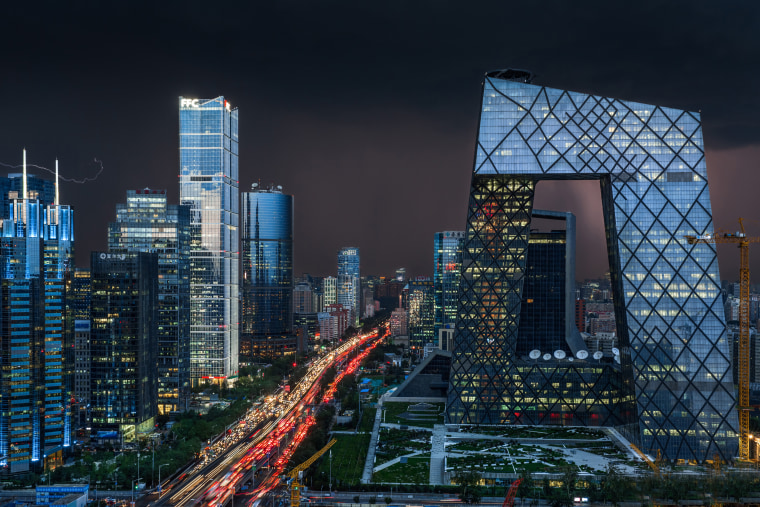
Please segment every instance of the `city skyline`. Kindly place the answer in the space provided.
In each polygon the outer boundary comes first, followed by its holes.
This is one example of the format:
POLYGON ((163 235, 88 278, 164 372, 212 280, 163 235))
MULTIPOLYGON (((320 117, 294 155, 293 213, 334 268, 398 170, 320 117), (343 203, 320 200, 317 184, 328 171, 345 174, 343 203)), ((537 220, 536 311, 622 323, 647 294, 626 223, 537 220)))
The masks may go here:
MULTIPOLYGON (((19 166, 21 147, 29 148, 30 162, 50 168, 58 155, 63 176, 81 180, 102 172, 98 178, 84 185, 62 182, 62 190, 81 218, 76 263, 86 265, 89 251, 105 249, 104 236, 112 207, 130 187, 167 189, 170 203, 177 204, 176 98, 224 95, 244 112, 240 188, 256 181, 280 183, 296 197, 294 273, 333 274, 335 251, 348 244, 363 249, 363 273, 387 275, 404 265, 411 275, 433 275, 428 253, 435 231, 463 229, 474 138, 479 82, 487 69, 517 67, 535 70, 540 80, 566 88, 702 112, 713 191, 715 226, 734 229, 737 216, 758 216, 760 204, 751 199, 760 128, 753 125, 760 106, 755 90, 759 71, 745 62, 756 61, 760 45, 752 35, 760 6, 710 7, 710 2, 692 2, 687 9, 647 2, 624 12, 604 2, 591 2, 584 9, 550 1, 546 6, 482 6, 494 15, 484 20, 479 10, 444 6, 350 6, 232 6, 223 27, 205 23, 202 14, 164 4, 148 15, 136 7, 71 9, 52 5, 30 17, 23 7, 10 7, 11 24, 1 34, 10 78, 1 85, 8 101, 0 163, 19 166), (502 31, 495 26, 505 17, 537 20, 502 31), (316 227, 344 213, 340 227, 316 227), (36 39, 19 45, 32 30, 36 39), (198 72, 210 61, 214 72, 198 72), (554 10, 559 15, 543 17, 544 10, 554 10), (189 26, 194 37, 183 35, 189 26)), ((569 196, 547 183, 545 196, 537 195, 537 205, 547 210, 556 202, 578 215, 580 249, 596 237, 601 247, 601 222, 587 218, 598 213, 597 196, 582 184, 569 196)), ((737 257, 733 249, 720 246, 721 278, 735 279, 737 257)), ((601 274, 590 269, 606 254, 595 246, 578 270, 578 279, 601 274)))

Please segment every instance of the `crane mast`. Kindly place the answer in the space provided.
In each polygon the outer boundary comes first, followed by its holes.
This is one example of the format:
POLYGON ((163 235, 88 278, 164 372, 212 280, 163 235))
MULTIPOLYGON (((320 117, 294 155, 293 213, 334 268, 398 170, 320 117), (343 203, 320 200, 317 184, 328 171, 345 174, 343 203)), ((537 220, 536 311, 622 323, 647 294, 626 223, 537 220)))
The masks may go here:
POLYGON ((743 219, 739 218, 740 231, 733 233, 718 233, 711 235, 694 236, 686 235, 687 242, 692 245, 701 243, 710 244, 736 244, 740 252, 740 284, 739 307, 739 331, 738 364, 738 384, 739 398, 738 402, 740 434, 739 456, 741 460, 749 460, 750 456, 749 441, 749 360, 750 353, 749 332, 749 287, 750 283, 749 250, 750 243, 760 242, 760 237, 747 237, 743 224, 743 219))

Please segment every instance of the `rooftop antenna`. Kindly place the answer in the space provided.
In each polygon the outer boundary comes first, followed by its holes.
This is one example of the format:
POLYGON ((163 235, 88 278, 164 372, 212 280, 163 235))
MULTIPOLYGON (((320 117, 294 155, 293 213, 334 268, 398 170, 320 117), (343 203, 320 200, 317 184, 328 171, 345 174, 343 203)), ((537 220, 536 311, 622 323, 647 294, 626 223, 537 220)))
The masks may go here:
POLYGON ((54 203, 57 207, 59 204, 59 187, 58 166, 58 160, 56 157, 55 178, 55 199, 54 203))
POLYGON ((23 152, 23 167, 22 190, 22 198, 25 199, 27 198, 27 178, 26 155, 26 151, 24 147, 23 152))

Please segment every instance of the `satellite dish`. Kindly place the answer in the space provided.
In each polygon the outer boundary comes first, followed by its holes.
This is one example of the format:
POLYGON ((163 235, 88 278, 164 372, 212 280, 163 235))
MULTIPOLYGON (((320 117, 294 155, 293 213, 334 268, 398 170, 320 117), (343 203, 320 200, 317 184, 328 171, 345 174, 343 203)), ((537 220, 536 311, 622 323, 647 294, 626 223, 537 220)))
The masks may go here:
POLYGON ((601 351, 597 351, 593 354, 593 358, 596 360, 600 360, 603 356, 603 352, 601 351))
POLYGON ((547 353, 543 355, 543 359, 547 361, 551 359, 552 355, 547 353))
POLYGON ((619 364, 621 363, 620 357, 619 355, 615 355, 614 358, 615 362, 619 364))
POLYGON ((536 349, 533 349, 529 354, 530 359, 536 360, 537 359, 541 356, 541 354, 540 350, 536 349))
POLYGON ((566 353, 562 350, 556 350, 554 353, 554 357, 557 359, 563 359, 566 357, 566 353))
POLYGON ((611 349, 612 353, 616 356, 619 356, 620 352, 618 348, 614 347, 611 349))
POLYGON ((580 350, 576 353, 576 357, 580 360, 584 360, 589 356, 588 351, 584 350, 580 350))

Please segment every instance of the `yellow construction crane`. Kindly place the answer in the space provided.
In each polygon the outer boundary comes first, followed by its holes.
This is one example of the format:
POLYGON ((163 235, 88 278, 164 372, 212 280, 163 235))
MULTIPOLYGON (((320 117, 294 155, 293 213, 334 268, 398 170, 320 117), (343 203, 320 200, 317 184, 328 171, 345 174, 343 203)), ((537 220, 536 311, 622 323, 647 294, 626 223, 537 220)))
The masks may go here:
POLYGON ((657 464, 654 462, 647 456, 634 444, 630 443, 629 445, 642 460, 652 469, 656 476, 660 476, 660 470, 657 464))
POLYGON ((739 456, 741 460, 750 460, 749 443, 749 358, 750 354, 749 339, 749 289, 750 281, 749 258, 749 244, 760 242, 760 237, 747 237, 743 224, 743 219, 739 218, 740 231, 734 233, 726 232, 717 232, 711 235, 693 236, 689 235, 685 236, 689 244, 705 243, 710 244, 737 244, 740 251, 740 286, 739 309, 739 329, 740 327, 738 354, 738 372, 740 441, 739 456))
POLYGON ((303 472, 333 446, 338 440, 333 438, 330 442, 307 460, 301 464, 293 468, 288 474, 291 479, 290 489, 291 491, 291 507, 298 507, 300 503, 300 496, 303 486, 299 481, 303 472))

